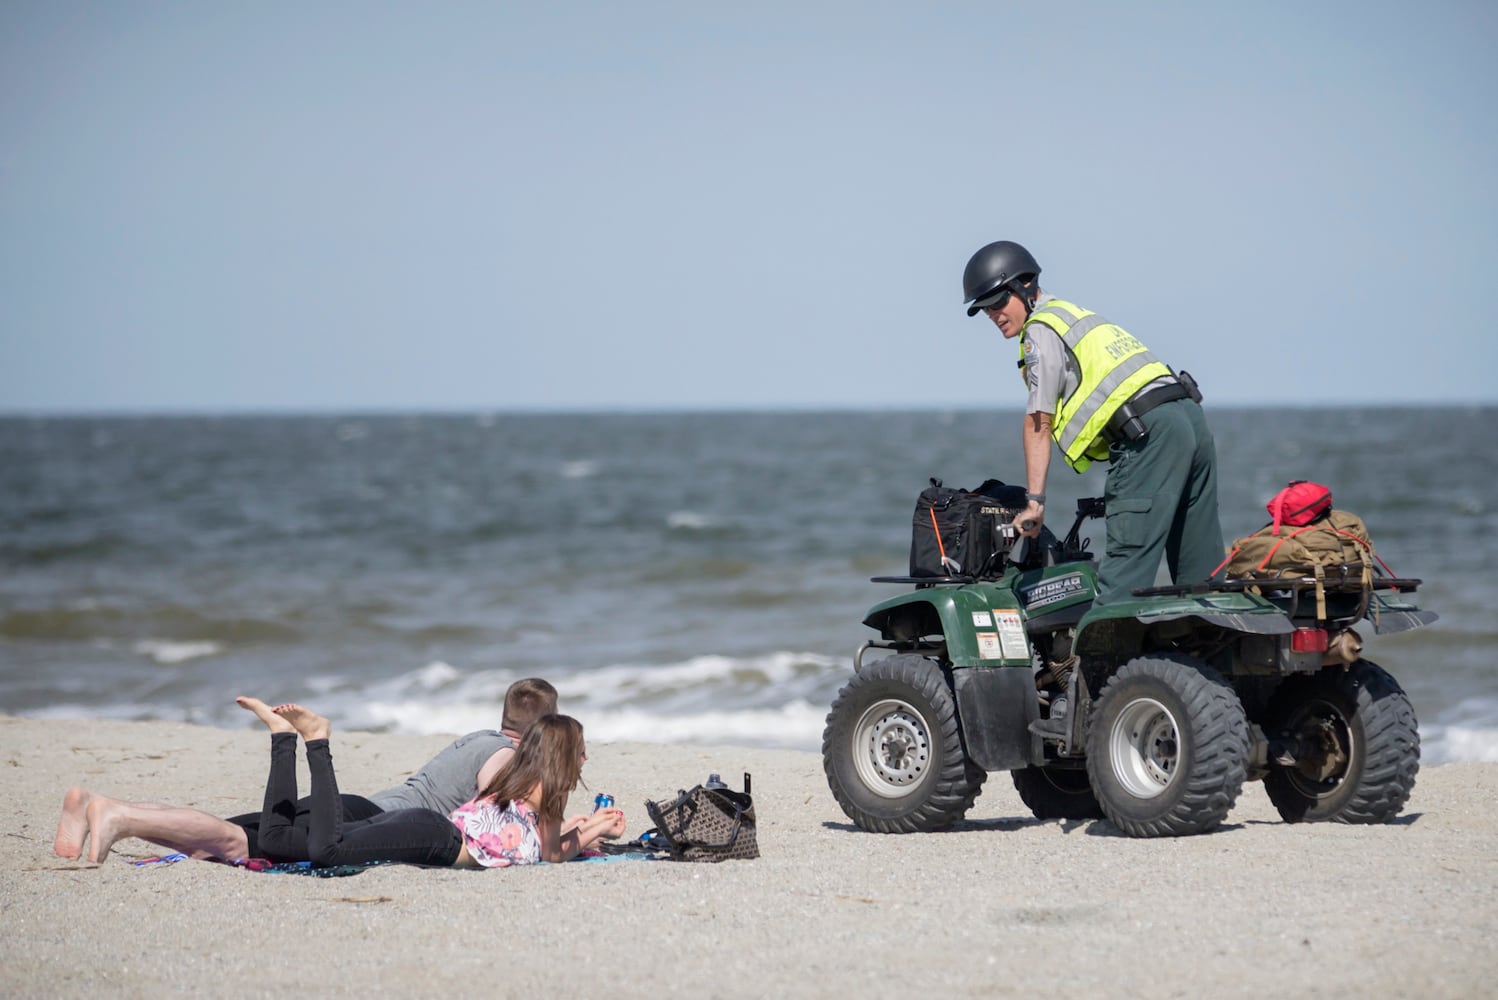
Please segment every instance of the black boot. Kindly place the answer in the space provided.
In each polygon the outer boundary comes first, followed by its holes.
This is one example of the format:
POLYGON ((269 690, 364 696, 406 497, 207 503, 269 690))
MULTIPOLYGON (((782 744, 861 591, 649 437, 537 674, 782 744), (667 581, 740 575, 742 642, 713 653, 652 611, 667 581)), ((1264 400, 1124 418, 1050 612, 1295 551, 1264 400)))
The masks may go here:
POLYGON ((1054 738, 1065 739, 1070 736, 1071 722, 1068 713, 1068 702, 1065 694, 1057 694, 1051 700, 1048 716, 1034 720, 1028 726, 1030 732, 1043 738, 1054 738))

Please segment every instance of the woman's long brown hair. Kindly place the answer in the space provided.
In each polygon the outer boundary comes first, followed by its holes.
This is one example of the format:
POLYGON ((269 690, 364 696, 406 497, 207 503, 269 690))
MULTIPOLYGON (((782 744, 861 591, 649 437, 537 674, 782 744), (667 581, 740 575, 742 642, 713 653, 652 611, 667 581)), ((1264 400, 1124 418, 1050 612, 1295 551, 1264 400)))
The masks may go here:
POLYGON ((562 820, 569 794, 577 786, 582 768, 583 728, 578 721, 566 715, 548 714, 539 718, 526 729, 516 754, 480 793, 480 797, 490 797, 501 805, 524 798, 539 781, 542 789, 540 817, 556 822, 562 820))

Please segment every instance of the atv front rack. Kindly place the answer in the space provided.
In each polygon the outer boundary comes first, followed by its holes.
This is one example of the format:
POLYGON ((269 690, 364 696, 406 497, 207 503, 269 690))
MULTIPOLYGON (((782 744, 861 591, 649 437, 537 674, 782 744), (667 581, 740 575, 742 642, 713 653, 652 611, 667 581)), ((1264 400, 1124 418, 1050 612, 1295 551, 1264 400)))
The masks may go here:
POLYGON ((945 658, 947 647, 945 641, 934 641, 922 638, 913 640, 868 640, 859 646, 854 655, 854 665, 855 673, 861 672, 863 656, 870 649, 886 649, 901 653, 912 653, 945 658))
POLYGON ((941 577, 887 576, 877 576, 869 578, 872 583, 891 583, 913 585, 920 587, 939 585, 963 585, 977 582, 981 579, 992 581, 1001 577, 978 577, 967 575, 950 575, 941 577))

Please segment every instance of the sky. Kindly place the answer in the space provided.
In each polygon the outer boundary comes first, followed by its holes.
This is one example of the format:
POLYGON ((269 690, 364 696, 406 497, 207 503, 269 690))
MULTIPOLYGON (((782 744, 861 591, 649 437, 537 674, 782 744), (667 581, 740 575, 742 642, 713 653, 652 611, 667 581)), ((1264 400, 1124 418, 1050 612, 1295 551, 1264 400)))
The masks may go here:
POLYGON ((961 271, 972 252, 997 238, 1023 242, 1043 265, 1042 286, 1120 324, 1201 384, 1210 406, 1498 402, 1498 350, 1485 311, 1498 269, 1498 9, 1491 2, 1048 2, 484 3, 9 0, 0 6, 0 413, 1019 408, 1014 345, 962 308, 961 271))

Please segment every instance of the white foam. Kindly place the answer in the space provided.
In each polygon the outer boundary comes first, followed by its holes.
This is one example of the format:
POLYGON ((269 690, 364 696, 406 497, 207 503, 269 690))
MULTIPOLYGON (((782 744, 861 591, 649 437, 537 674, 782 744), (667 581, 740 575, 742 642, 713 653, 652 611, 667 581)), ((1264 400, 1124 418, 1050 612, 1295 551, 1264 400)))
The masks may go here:
POLYGON ((206 640, 196 641, 181 641, 146 639, 135 643, 132 648, 137 653, 146 656, 160 664, 171 665, 218 654, 225 648, 221 643, 206 640))
MULTIPOLYGON (((574 673, 544 672, 557 687, 562 710, 581 719, 595 739, 672 743, 737 742, 762 746, 805 748, 817 747, 827 707, 822 702, 828 669, 842 670, 841 661, 816 654, 783 651, 754 657, 706 655, 667 665, 620 664, 574 673)), ((403 675, 370 684, 354 695, 331 678, 312 678, 308 683, 348 727, 426 734, 499 727, 504 692, 521 674, 508 671, 465 671, 439 660, 403 675)))
POLYGON ((670 744, 701 743, 754 746, 804 750, 818 750, 828 708, 803 701, 793 701, 775 708, 713 711, 682 715, 658 715, 639 710, 589 712, 584 721, 590 737, 601 742, 644 742, 670 744))
POLYGON ((502 721, 502 705, 498 700, 485 704, 466 702, 432 703, 404 701, 362 701, 352 711, 351 728, 367 728, 417 734, 446 733, 462 734, 482 729, 499 729, 502 721))
POLYGON ((434 661, 417 671, 413 679, 417 685, 427 690, 436 690, 449 685, 461 679, 463 675, 457 668, 443 661, 434 661))
POLYGON ((721 522, 709 516, 698 512, 684 510, 671 512, 666 518, 668 527, 675 529, 696 530, 705 530, 716 526, 721 522))
POLYGON ((691 658, 677 663, 660 665, 618 664, 574 675, 557 683, 560 693, 563 683, 574 696, 600 700, 610 694, 623 693, 638 696, 643 692, 677 692, 688 687, 760 674, 772 686, 790 681, 795 675, 808 669, 817 671, 839 665, 842 661, 819 654, 799 652, 778 651, 753 657, 732 657, 710 654, 691 658))
MULTIPOLYGON (((319 709, 349 727, 416 734, 461 733, 500 726, 504 691, 518 677, 538 674, 551 680, 558 689, 561 710, 582 720, 591 738, 603 742, 740 745, 817 751, 834 691, 850 676, 846 659, 805 652, 780 651, 750 656, 707 654, 664 664, 618 663, 591 669, 468 670, 438 659, 404 674, 351 689, 343 679, 313 678, 307 682, 318 693, 319 709)), ((1498 727, 1491 702, 1470 700, 1440 721, 1421 723, 1422 763, 1498 762, 1498 727)))
POLYGON ((1498 729, 1461 725, 1443 726, 1422 726, 1422 759, 1425 763, 1434 764, 1458 762, 1498 762, 1498 729))
POLYGON ((575 480, 591 478, 596 476, 599 470, 599 462, 592 460, 574 460, 563 463, 561 472, 564 479, 575 480))

